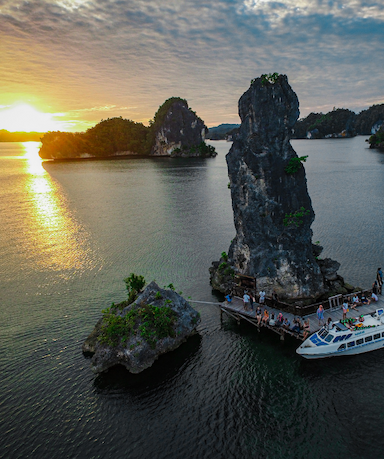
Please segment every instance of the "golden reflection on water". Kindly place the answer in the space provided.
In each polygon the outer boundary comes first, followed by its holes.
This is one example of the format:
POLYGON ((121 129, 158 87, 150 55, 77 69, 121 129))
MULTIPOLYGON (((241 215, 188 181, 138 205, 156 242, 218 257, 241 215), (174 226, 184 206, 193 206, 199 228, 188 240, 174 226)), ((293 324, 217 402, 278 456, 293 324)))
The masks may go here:
MULTIPOLYGON (((25 228, 25 245, 27 256, 37 261, 40 267, 56 271, 62 271, 73 270, 80 271, 93 268, 95 264, 92 256, 92 252, 87 246, 89 236, 72 216, 60 186, 47 172, 42 165, 42 161, 38 155, 40 144, 36 142, 23 142, 25 165, 25 172, 27 177, 25 189, 28 195, 27 199, 30 204, 29 209, 29 218, 24 220, 25 228)), ((62 277, 69 277, 63 271, 62 277)))

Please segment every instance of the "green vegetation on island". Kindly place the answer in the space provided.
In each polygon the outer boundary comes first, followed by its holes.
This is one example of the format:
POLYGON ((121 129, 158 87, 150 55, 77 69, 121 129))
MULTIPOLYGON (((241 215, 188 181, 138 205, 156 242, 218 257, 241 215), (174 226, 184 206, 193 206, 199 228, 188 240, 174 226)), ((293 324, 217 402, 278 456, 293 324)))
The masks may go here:
POLYGON ((384 125, 382 125, 380 129, 374 134, 370 137, 368 141, 370 146, 370 148, 377 148, 383 150, 384 150, 384 125))
POLYGON ((95 126, 82 133, 74 133, 55 131, 46 133, 42 139, 42 146, 39 154, 44 160, 52 157, 61 158, 79 157, 89 155, 96 157, 101 157, 110 156, 117 152, 126 152, 127 155, 131 153, 139 155, 144 155, 149 154, 150 149, 147 141, 148 129, 142 123, 138 123, 119 117, 103 120, 95 126))
POLYGON ((285 168, 285 172, 289 175, 292 175, 296 173, 300 168, 302 162, 306 162, 308 155, 300 157, 294 157, 290 159, 288 164, 285 168))
POLYGON ((139 336, 148 342, 151 348, 154 349, 158 340, 166 337, 175 337, 175 332, 173 327, 175 322, 175 313, 168 305, 171 300, 165 300, 163 306, 161 307, 142 302, 137 308, 129 310, 124 316, 117 315, 115 309, 109 308, 103 311, 103 321, 98 339, 100 343, 116 346, 120 343, 125 344, 130 338, 133 335, 139 336))

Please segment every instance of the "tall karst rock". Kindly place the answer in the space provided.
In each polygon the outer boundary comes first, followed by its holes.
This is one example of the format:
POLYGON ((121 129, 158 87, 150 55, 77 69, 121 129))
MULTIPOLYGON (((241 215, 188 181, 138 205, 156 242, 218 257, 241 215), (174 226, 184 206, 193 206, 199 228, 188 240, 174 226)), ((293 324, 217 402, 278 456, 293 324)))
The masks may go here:
MULTIPOLYGON (((288 83, 287 76, 274 74, 253 80, 250 87, 239 100, 239 114, 242 122, 237 135, 229 152, 226 157, 229 175, 236 236, 231 243, 228 255, 228 262, 235 272, 256 277, 258 287, 266 290, 270 294, 274 289, 282 299, 316 298, 333 289, 342 289, 343 280, 335 273, 340 264, 328 259, 321 266, 316 258, 321 251, 321 247, 313 245, 311 225, 315 217, 307 187, 305 169, 290 143, 292 129, 299 115, 299 105, 297 96, 288 83), (325 273, 329 279, 324 278, 325 273)), ((212 286, 217 287, 218 267, 220 263, 214 262, 211 271, 212 286)))
POLYGON ((154 119, 154 123, 151 129, 154 136, 153 144, 150 155, 159 156, 186 157, 205 157, 216 156, 216 152, 214 148, 205 144, 205 134, 208 130, 202 119, 197 116, 195 112, 190 109, 186 100, 176 97, 172 97, 164 102, 155 115, 154 119))

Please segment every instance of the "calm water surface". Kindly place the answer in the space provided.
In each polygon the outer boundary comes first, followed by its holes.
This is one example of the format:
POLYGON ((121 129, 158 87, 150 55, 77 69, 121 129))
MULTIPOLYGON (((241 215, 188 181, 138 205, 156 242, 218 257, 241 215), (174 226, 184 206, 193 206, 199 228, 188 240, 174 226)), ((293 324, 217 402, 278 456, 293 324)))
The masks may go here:
MULTIPOLYGON (((148 281, 154 279, 162 286, 172 282, 186 296, 205 301, 217 301, 209 285, 208 267, 223 251, 227 251, 234 232, 225 156, 230 143, 212 142, 220 153, 216 159, 144 159, 42 163, 37 157, 38 144, 31 142, 23 144, 0 143, 0 246, 1 332, 0 349, 1 391, 0 458, 250 458, 362 458, 381 457, 384 450, 383 428, 384 424, 384 351, 314 363, 301 360, 294 352, 298 342, 288 340, 281 344, 276 335, 226 320, 222 324, 215 306, 196 305, 202 316, 199 333, 174 352, 163 357, 150 369, 135 377, 120 369, 95 377, 81 351, 81 345, 105 307, 126 297, 123 279, 132 272, 144 275, 148 281)), ((291 142, 299 155, 310 155, 305 165, 316 218, 313 227, 315 240, 324 246, 323 254, 342 262, 340 272, 349 282, 366 287, 372 284, 377 267, 384 264, 382 202, 383 198, 384 154, 367 149, 363 137, 352 139, 291 142)))

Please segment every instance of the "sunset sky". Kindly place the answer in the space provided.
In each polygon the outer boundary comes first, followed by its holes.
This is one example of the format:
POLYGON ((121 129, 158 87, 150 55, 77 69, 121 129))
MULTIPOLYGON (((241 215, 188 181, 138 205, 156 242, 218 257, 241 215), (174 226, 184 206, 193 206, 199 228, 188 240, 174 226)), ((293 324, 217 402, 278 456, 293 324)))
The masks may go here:
POLYGON ((359 111, 377 103, 384 103, 384 2, 368 0, 331 1, 313 0, 90 0, 0 0, 0 129, 17 130, 83 130, 105 118, 118 116, 147 123, 164 100, 174 95, 187 99, 191 108, 210 126, 239 122, 237 111, 238 99, 249 86, 250 80, 262 74, 275 72, 287 74, 291 85, 299 97, 301 116, 317 111, 327 112, 335 106, 359 111))

